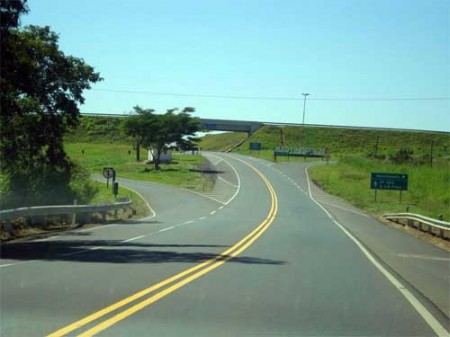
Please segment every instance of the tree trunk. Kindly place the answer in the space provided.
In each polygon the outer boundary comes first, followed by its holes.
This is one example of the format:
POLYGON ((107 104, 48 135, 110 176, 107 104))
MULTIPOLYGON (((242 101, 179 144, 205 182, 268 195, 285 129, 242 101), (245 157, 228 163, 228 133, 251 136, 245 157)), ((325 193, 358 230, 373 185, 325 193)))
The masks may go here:
POLYGON ((154 155, 154 160, 155 170, 160 170, 160 158, 162 150, 162 148, 157 148, 157 152, 155 157, 154 155))
POLYGON ((137 142, 136 145, 136 159, 139 163, 140 159, 140 142, 137 142))

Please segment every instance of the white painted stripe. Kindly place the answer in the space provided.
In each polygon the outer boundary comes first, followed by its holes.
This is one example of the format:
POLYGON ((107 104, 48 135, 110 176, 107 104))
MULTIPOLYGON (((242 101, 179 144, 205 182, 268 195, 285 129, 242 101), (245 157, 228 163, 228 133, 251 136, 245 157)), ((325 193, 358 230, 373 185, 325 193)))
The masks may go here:
POLYGON ((440 257, 423 255, 415 254, 400 253, 396 255, 404 258, 413 258, 417 259, 430 260, 446 262, 450 261, 450 257, 440 257))
POLYGON ((337 205, 336 204, 324 201, 321 201, 322 204, 326 204, 339 209, 354 213, 365 217, 369 218, 371 217, 366 214, 353 210, 337 205))
POLYGON ((217 211, 214 211, 210 212, 210 215, 214 215, 216 212, 217 211))
POLYGON ((0 265, 0 268, 11 266, 16 264, 3 264, 5 265, 0 265))
POLYGON ((219 179, 229 185, 236 188, 239 186, 233 184, 230 182, 219 176, 218 179, 219 179))
POLYGON ((90 250, 98 250, 104 248, 100 246, 95 246, 97 247, 92 247, 88 249, 90 250))
POLYGON ((219 210, 221 210, 225 207, 223 206, 219 207, 219 210))
POLYGON ((309 196, 332 220, 355 244, 372 264, 376 267, 407 300, 431 328, 439 337, 448 337, 449 333, 439 322, 413 294, 398 280, 376 260, 364 246, 343 226, 336 220, 332 216, 320 203, 316 201, 312 195, 309 179, 308 170, 306 166, 305 170, 308 186, 309 196))
POLYGON ((101 225, 97 227, 90 228, 76 231, 77 232, 85 232, 92 231, 100 229, 102 229, 115 226, 119 225, 117 224, 110 224, 108 225, 101 225))
POLYGON ((156 213, 145 198, 144 198, 142 194, 135 190, 129 187, 123 186, 122 187, 127 189, 135 193, 139 196, 140 196, 142 200, 143 200, 150 211, 151 215, 150 216, 139 220, 142 221, 148 220, 154 218, 156 215, 156 213))
POLYGON ((59 237, 57 236, 52 236, 50 237, 44 238, 42 239, 34 240, 34 242, 41 242, 53 239, 59 237))
POLYGON ((145 235, 141 235, 141 236, 136 237, 121 241, 124 243, 129 242, 140 239, 144 237, 145 237, 145 235))
POLYGON ((189 224, 195 222, 192 220, 188 221, 187 221, 183 224, 189 224))
POLYGON ((200 217, 199 220, 203 220, 206 219, 206 216, 202 216, 204 217, 200 217))
POLYGON ((228 164, 235 174, 238 182, 237 188, 234 194, 227 202, 223 203, 224 205, 228 205, 238 194, 240 192, 241 184, 241 180, 239 175, 235 167, 226 160, 221 157, 220 157, 216 155, 208 154, 209 155, 216 156, 214 157, 222 158, 224 162, 227 164, 228 164))
POLYGON ((174 226, 169 227, 164 229, 162 229, 157 232, 162 232, 167 231, 174 228, 174 226))

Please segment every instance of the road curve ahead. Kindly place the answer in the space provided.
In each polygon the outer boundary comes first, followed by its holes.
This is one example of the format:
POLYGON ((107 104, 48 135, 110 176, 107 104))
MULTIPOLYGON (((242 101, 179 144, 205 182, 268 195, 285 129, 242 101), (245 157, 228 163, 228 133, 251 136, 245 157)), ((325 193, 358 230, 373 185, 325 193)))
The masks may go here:
POLYGON ((120 179, 121 185, 136 189, 154 207, 155 215, 141 221, 127 221, 94 229, 70 232, 44 240, 2 245, 0 270, 1 292, 0 336, 309 336, 448 336, 448 320, 430 307, 420 295, 414 292, 329 213, 311 198, 308 190, 299 185, 265 162, 236 155, 205 154, 216 169, 210 170, 218 183, 213 192, 204 195, 161 185, 120 179))

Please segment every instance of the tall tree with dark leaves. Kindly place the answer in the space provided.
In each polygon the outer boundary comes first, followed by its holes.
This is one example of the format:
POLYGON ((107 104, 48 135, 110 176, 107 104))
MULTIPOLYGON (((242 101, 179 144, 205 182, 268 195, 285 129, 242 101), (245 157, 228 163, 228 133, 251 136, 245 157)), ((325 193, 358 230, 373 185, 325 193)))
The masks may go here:
POLYGON ((77 125, 80 112, 78 105, 84 104, 83 91, 89 89, 91 84, 102 80, 99 74, 81 59, 66 55, 59 49, 58 36, 48 27, 28 26, 20 29, 19 22, 20 15, 27 12, 26 0, 0 1, 1 17, 1 78, 0 153, 1 159, 0 168, 2 176, 8 180, 8 206, 39 204, 70 201, 71 196, 69 183, 73 166, 63 149, 63 138, 66 131, 77 125))

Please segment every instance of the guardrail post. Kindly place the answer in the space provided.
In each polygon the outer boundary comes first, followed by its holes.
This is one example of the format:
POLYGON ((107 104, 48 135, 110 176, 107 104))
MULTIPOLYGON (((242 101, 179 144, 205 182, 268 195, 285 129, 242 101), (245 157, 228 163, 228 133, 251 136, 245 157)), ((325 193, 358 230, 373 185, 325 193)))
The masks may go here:
POLYGON ((105 223, 106 221, 107 213, 108 212, 104 211, 100 213, 102 214, 102 219, 105 223))
POLYGON ((118 210, 116 207, 114 210, 114 218, 117 219, 118 217, 118 210))
POLYGON ((410 219, 407 219, 406 223, 408 227, 413 227, 413 225, 414 221, 410 219))
MULTIPOLYGON (((72 226, 74 226, 76 222, 76 210, 74 210, 72 214, 72 226)), ((77 204, 77 199, 74 199, 73 205, 76 206, 77 204)))
POLYGON ((11 235, 14 235, 14 230, 13 226, 11 222, 7 221, 4 225, 5 230, 11 235))

